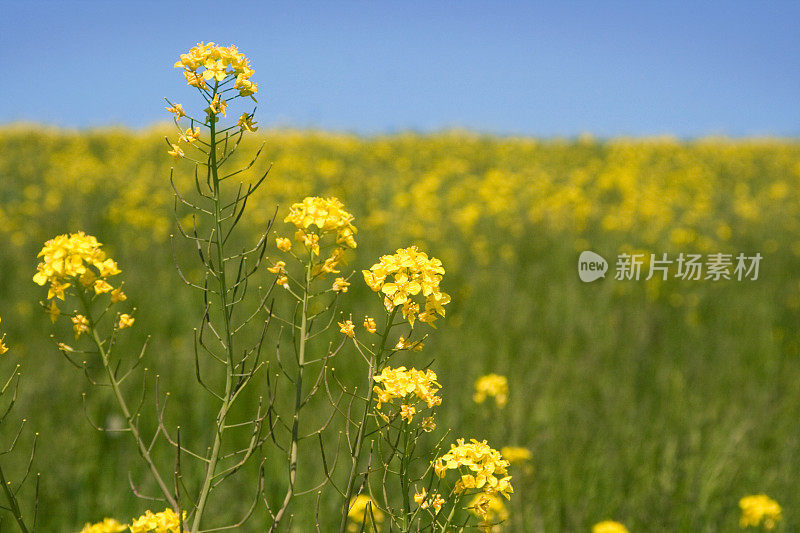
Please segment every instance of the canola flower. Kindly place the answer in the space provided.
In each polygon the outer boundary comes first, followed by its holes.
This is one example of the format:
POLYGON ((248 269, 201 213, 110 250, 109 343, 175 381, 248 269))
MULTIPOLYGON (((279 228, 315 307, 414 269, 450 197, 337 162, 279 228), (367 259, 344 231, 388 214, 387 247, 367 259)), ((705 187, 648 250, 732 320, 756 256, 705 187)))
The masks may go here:
POLYGON ((437 319, 436 315, 445 316, 444 306, 450 302, 450 295, 441 291, 439 285, 445 271, 440 260, 434 257, 429 258, 424 252, 420 252, 415 245, 404 249, 398 249, 395 254, 382 256, 379 261, 368 270, 362 271, 366 283, 373 291, 383 293, 386 310, 391 312, 396 306, 401 306, 403 316, 413 328, 415 320, 431 324, 437 319), (413 299, 419 294, 425 299, 418 302, 413 299), (425 307, 420 311, 420 303, 425 307))
POLYGON ((93 524, 88 523, 83 527, 79 533, 119 533, 128 530, 128 525, 123 524, 112 518, 105 518, 104 521, 93 524))
POLYGON ((345 210, 343 204, 336 198, 305 197, 303 201, 292 205, 289 212, 284 221, 295 225, 298 229, 295 235, 295 240, 303 243, 306 247, 315 249, 315 254, 319 254, 318 244, 320 237, 326 234, 335 235, 336 243, 341 247, 356 248, 355 234, 357 230, 353 224, 354 216, 345 210))
POLYGON ((608 521, 603 521, 596 524, 592 527, 592 533, 629 533, 628 529, 621 523, 616 521, 606 520, 608 521))
POLYGON ((414 498, 415 503, 423 509, 430 509, 437 515, 446 501, 439 493, 430 493, 430 495, 424 487, 421 491, 415 491, 414 498))
POLYGON ((520 464, 529 461, 532 457, 532 453, 528 448, 511 446, 505 446, 507 447, 502 447, 500 451, 502 456, 511 464, 520 464))
POLYGON ((354 324, 351 320, 347 320, 343 322, 337 322, 340 327, 340 332, 346 335, 351 338, 355 338, 354 324))
POLYGON ((508 398, 508 383, 506 377, 498 374, 488 374, 477 379, 475 383, 475 392, 472 399, 477 403, 481 404, 489 397, 494 398, 495 402, 498 407, 503 407, 507 404, 508 398))
MULTIPOLYGON (((107 257, 96 238, 82 232, 60 235, 46 242, 38 255, 42 259, 32 280, 40 286, 49 285, 47 300, 51 300, 48 312, 54 322, 61 312, 54 299, 65 300, 66 290, 72 287, 91 287, 95 294, 114 292, 114 288, 108 283, 107 279, 121 272, 114 260, 107 257)), ((80 315, 76 315, 73 320, 76 336, 88 330, 88 320, 80 315)), ((115 298, 120 298, 121 290, 115 298)))
POLYGON ((339 277, 335 279, 332 288, 332 290, 336 292, 347 293, 350 283, 343 278, 339 277))
POLYGON ((189 85, 202 89, 207 89, 210 81, 222 82, 230 76, 235 76, 236 80, 234 86, 239 92, 239 96, 251 96, 257 92, 257 84, 250 80, 255 71, 250 67, 248 58, 239 52, 236 46, 225 47, 219 46, 212 42, 205 44, 201 42, 184 54, 180 54, 180 59, 174 64, 175 68, 184 68, 184 74, 189 85))
POLYGON ((120 314, 117 325, 119 329, 123 329, 132 326, 135 320, 133 317, 128 314, 120 314))
POLYGON ((739 506, 742 512, 739 525, 743 528, 763 526, 766 530, 771 530, 775 528, 778 522, 782 521, 782 509, 778 503, 765 494, 760 494, 756 495, 749 495, 740 499, 739 506))
POLYGON ((478 525, 479 530, 486 533, 495 531, 499 531, 503 522, 509 519, 509 513, 502 498, 494 494, 479 493, 474 496, 468 504, 467 508, 471 513, 480 518, 478 525))
POLYGON ((349 521, 348 530, 354 532, 361 531, 362 524, 368 526, 375 526, 381 524, 384 520, 384 513, 377 507, 371 497, 365 494, 360 494, 351 501, 350 508, 347 515, 349 521), (375 522, 373 525, 373 517, 375 522))
POLYGON ((454 470, 460 474, 460 478, 456 483, 454 488, 455 494, 460 494, 469 489, 474 489, 490 494, 499 494, 509 499, 513 489, 511 482, 511 476, 507 475, 508 461, 504 459, 498 451, 490 447, 485 440, 480 442, 472 438, 468 444, 464 439, 458 439, 456 444, 451 444, 451 449, 446 453, 434 461, 434 471, 439 478, 444 478, 449 470, 454 470))
MULTIPOLYGON (((132 521, 129 527, 131 533, 178 533, 181 529, 181 521, 177 514, 171 509, 167 508, 164 512, 154 513, 148 510, 140 517, 132 521)), ((183 518, 187 517, 185 510, 183 518)))
POLYGON ((90 324, 88 318, 80 314, 75 314, 71 319, 73 325, 73 329, 76 340, 82 334, 88 332, 90 324))
POLYGON ((381 410, 384 404, 393 404, 395 400, 399 400, 401 417, 410 424, 416 412, 415 404, 421 401, 429 408, 440 405, 442 400, 437 394, 441 388, 436 375, 432 370, 428 369, 424 371, 413 368, 409 370, 402 366, 397 368, 385 367, 379 374, 374 377, 374 381, 379 384, 374 386, 373 390, 376 396, 376 409, 381 410))

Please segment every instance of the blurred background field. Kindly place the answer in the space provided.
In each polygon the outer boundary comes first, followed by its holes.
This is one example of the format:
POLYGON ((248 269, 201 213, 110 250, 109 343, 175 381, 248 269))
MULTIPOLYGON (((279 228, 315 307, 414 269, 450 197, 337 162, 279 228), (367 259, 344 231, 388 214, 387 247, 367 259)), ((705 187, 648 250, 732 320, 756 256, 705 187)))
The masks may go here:
MULTIPOLYGON (((631 531, 730 531, 738 527, 738 499, 747 494, 766 492, 783 506, 786 531, 800 530, 800 393, 800 333, 800 141, 779 139, 550 139, 483 136, 463 131, 362 137, 320 131, 261 130, 246 142, 233 169, 264 141, 264 161, 274 162, 266 187, 250 208, 246 226, 255 236, 276 212, 281 220, 291 203, 309 195, 338 196, 356 217, 359 245, 349 267, 368 268, 382 254, 414 243, 443 261, 447 272, 442 285, 454 297, 447 316, 426 344, 444 388, 439 424, 467 437, 487 438, 494 446, 525 446, 533 452, 533 471, 517 470, 508 531, 588 531, 593 523, 610 518, 624 522, 631 531), (577 255, 588 248, 612 260, 619 253, 762 253, 761 273, 757 281, 616 281, 611 278, 584 285, 577 276, 577 255), (511 393, 504 410, 475 405, 472 400, 473 380, 490 371, 508 375, 511 393)), ((199 318, 198 307, 175 273, 169 235, 175 231, 164 130, 71 131, 22 126, 0 127, 0 314, 10 352, 0 358, 3 376, 19 361, 23 371, 22 397, 14 413, 42 434, 35 469, 42 472, 41 531, 76 531, 87 521, 113 515, 123 520, 139 514, 148 506, 130 494, 128 474, 139 480, 143 471, 128 437, 97 433, 85 420, 80 394, 88 389, 84 378, 54 349, 49 321, 37 303, 44 295, 31 280, 43 241, 57 234, 81 230, 96 235, 122 267, 127 294, 138 310, 133 338, 153 337, 146 365, 160 373, 187 421, 187 439, 193 443, 193 426, 214 412, 194 383, 190 333, 199 318)), ((359 315, 375 307, 374 297, 356 276, 342 307, 359 315)), ((93 390, 86 407, 94 419, 114 423, 112 403, 93 390)), ((188 165, 178 166, 177 183, 189 184, 188 165)), ((191 265, 190 251, 178 246, 179 262, 191 265)), ((229 503, 231 513, 249 502, 229 503)))

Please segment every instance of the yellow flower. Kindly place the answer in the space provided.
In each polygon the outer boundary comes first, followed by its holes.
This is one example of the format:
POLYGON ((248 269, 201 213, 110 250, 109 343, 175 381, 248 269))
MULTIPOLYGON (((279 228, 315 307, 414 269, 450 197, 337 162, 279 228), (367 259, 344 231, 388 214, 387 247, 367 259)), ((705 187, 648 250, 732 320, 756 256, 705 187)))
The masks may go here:
MULTIPOLYGON (((94 237, 80 232, 67 235, 60 235, 46 242, 37 257, 41 257, 42 261, 38 264, 36 273, 33 278, 34 282, 41 286, 55 282, 61 284, 63 280, 79 278, 90 271, 88 267, 94 267, 100 275, 104 277, 103 270, 106 259, 104 252, 100 249, 102 245, 94 237)), ((55 288, 51 287, 53 294, 47 297, 50 299, 60 291, 59 284, 55 288)), ((115 273, 119 273, 118 269, 115 273)))
POLYGON ((315 233, 306 233, 303 229, 298 229, 295 234, 295 240, 303 243, 305 247, 311 250, 314 255, 319 255, 320 250, 319 243, 319 236, 315 233))
POLYGON ((508 388, 507 377, 495 374, 488 374, 477 379, 475 383, 475 392, 473 398, 476 403, 483 403, 487 397, 493 397, 497 406, 502 408, 506 405, 508 398, 508 388))
POLYGON ((285 266, 285 262, 283 261, 278 261, 272 267, 268 267, 267 270, 273 274, 277 274, 283 271, 284 271, 285 266))
POLYGON ((338 277, 335 281, 332 288, 336 292, 347 292, 349 287, 350 283, 345 280, 344 278, 338 277))
POLYGON ((510 482, 511 476, 506 475, 509 464, 498 451, 491 448, 486 441, 479 442, 473 438, 469 443, 465 443, 464 439, 458 439, 455 445, 451 444, 451 450, 435 460, 433 464, 435 473, 439 478, 444 478, 448 470, 455 470, 461 474, 461 479, 455 483, 454 491, 458 494, 469 488, 479 489, 488 494, 500 494, 509 499, 514 490, 510 482))
POLYGON ((206 110, 205 110, 207 114, 211 116, 221 114, 226 117, 227 101, 220 99, 219 94, 216 94, 206 110))
POLYGON ((420 341, 413 341, 407 340, 401 336, 395 346, 395 350, 405 350, 420 351, 424 348, 424 343, 420 341))
POLYGON ((116 520, 112 518, 106 518, 101 522, 91 524, 87 523, 79 533, 118 533, 127 530, 128 526, 120 523, 116 520))
POLYGON ((428 408, 440 405, 442 400, 437 394, 441 388, 435 373, 429 369, 423 371, 413 368, 409 370, 402 366, 397 368, 385 367, 373 380, 379 384, 374 386, 373 391, 376 396, 376 409, 380 410, 384 404, 392 403, 396 399, 401 400, 401 416, 408 421, 417 412, 413 405, 419 401, 424 401, 428 408))
POLYGON ((184 142, 190 144, 196 141, 200 137, 201 133, 200 128, 194 128, 190 127, 185 130, 185 132, 179 136, 179 141, 184 142))
POLYGON ((51 299, 55 297, 63 301, 64 301, 65 297, 65 289, 69 288, 72 285, 69 283, 63 283, 58 280, 52 280, 48 290, 48 294, 47 298, 51 299))
POLYGON ((115 288, 117 289, 112 290, 110 296, 110 300, 112 304, 118 303, 127 300, 127 297, 124 292, 119 288, 115 288))
POLYGON ((522 447, 515 447, 507 446, 502 448, 501 449, 501 453, 506 460, 507 460, 512 464, 523 463, 530 460, 533 455, 529 449, 522 447))
POLYGON ((115 261, 109 258, 100 263, 97 267, 100 272, 100 276, 103 277, 112 276, 121 273, 115 261))
POLYGON ((485 533, 488 533, 501 530, 500 524, 508 519, 509 513, 502 499, 494 494, 479 493, 474 496, 470 502, 467 508, 471 513, 480 518, 478 525, 478 530, 485 533))
POLYGON ((614 521, 607 520, 596 524, 592 528, 592 533, 628 533, 628 529, 621 523, 614 521))
POLYGON ((9 349, 4 343, 5 338, 4 334, 0 339, 0 355, 5 354, 9 349))
POLYGON ((56 322, 61 313, 61 312, 56 303, 55 300, 51 300, 50 305, 46 310, 52 323, 56 322))
POLYGON ((202 75, 186 70, 184 73, 188 85, 196 87, 207 90, 208 86, 202 75))
POLYGON ((350 502, 350 508, 347 515, 350 522, 348 530, 355 532, 362 531, 362 526, 367 526, 366 531, 376 530, 376 524, 372 523, 373 519, 378 524, 382 523, 384 519, 384 513, 377 508, 373 500, 367 494, 360 494, 350 502))
POLYGON ((253 116, 246 113, 243 113, 239 119, 238 124, 243 130, 250 132, 254 132, 258 130, 257 126, 254 125, 257 123, 252 120, 253 116))
POLYGON ((340 332, 345 334, 349 337, 354 338, 355 334, 354 333, 354 325, 351 320, 347 320, 344 322, 337 322, 340 327, 340 332))
POLYGON ((435 420, 433 416, 428 417, 424 418, 421 425, 423 430, 426 432, 430 432, 436 430, 436 424, 435 420))
POLYGON ((185 155, 183 151, 179 146, 178 144, 171 144, 172 148, 172 149, 167 152, 168 154, 173 156, 173 157, 176 161, 184 157, 185 155))
POLYGON ((214 79, 217 81, 223 81, 228 75, 226 66, 223 61, 220 60, 216 61, 208 59, 204 64, 205 69, 203 73, 203 79, 208 80, 214 79))
POLYGON ((403 315, 412 327, 416 318, 431 324, 436 318, 434 314, 445 315, 444 305, 450 303, 450 296, 440 290, 439 284, 445 271, 439 259, 428 256, 413 246, 405 249, 398 249, 394 255, 385 255, 368 270, 362 271, 366 283, 373 291, 385 294, 385 306, 389 312, 395 307, 402 305, 403 315), (424 299, 424 310, 421 314, 419 304, 412 300, 419 295, 424 299))
POLYGON ((434 513, 438 513, 445 501, 440 494, 436 493, 428 494, 424 487, 421 492, 416 492, 415 490, 414 501, 423 509, 433 508, 434 513))
POLYGON ((71 318, 73 324, 73 328, 75 335, 76 340, 81 334, 89 331, 89 323, 87 318, 83 315, 77 314, 71 318))
POLYGON ((291 240, 287 238, 280 237, 276 239, 276 245, 279 250, 286 252, 290 251, 292 246, 291 240))
POLYGON ((175 104, 170 107, 165 108, 168 112, 173 113, 176 115, 175 119, 178 119, 184 116, 185 116, 185 114, 184 109, 183 109, 181 104, 175 104))
POLYGON ((279 285, 284 287, 287 288, 289 287, 288 282, 288 277, 284 275, 279 277, 278 277, 276 281, 276 285, 279 285))
POLYGON ((365 329, 370 333, 375 333, 377 328, 376 324, 374 319, 370 317, 365 317, 364 324, 365 329))
POLYGON ((100 294, 109 292, 113 290, 113 287, 103 279, 99 279, 94 282, 93 287, 96 294, 100 294))
MULTIPOLYGON (((289 213, 283 221, 292 223, 306 234, 315 229, 322 234, 327 233, 335 233, 337 242, 351 248, 356 248, 354 237, 356 230, 352 223, 354 217, 344 209, 344 205, 336 198, 307 197, 302 202, 291 205, 289 213)), ((300 240, 297 235, 295 240, 300 240)))
POLYGON ((782 510, 779 504, 763 493, 758 495, 749 495, 740 499, 739 503, 742 513, 740 520, 740 526, 743 528, 752 526, 757 527, 761 524, 766 530, 771 530, 775 528, 777 523, 782 520, 782 510))
MULTIPOLYGON (((131 523, 130 528, 130 533, 147 533, 153 531, 156 533, 178 533, 181 529, 180 518, 173 510, 168 508, 164 511, 155 514, 148 510, 146 513, 131 523)), ((186 513, 184 510, 183 517, 185 519, 186 513)))
POLYGON ((234 88, 239 90, 239 96, 249 96, 257 92, 257 84, 251 81, 243 75, 238 75, 234 87, 234 88))
POLYGON ((133 326, 135 319, 128 314, 121 314, 119 318, 118 325, 118 329, 122 329, 133 326))
POLYGON ((403 404, 401 407, 401 416, 407 423, 411 423, 411 422, 416 411, 415 407, 412 405, 403 404))

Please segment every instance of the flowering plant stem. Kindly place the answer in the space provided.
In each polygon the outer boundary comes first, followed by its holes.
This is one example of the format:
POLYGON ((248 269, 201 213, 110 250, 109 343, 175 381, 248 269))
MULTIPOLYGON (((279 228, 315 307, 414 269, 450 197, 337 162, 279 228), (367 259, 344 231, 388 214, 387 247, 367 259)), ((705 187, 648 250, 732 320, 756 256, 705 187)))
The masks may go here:
POLYGON ((394 319, 399 308, 395 307, 387 316, 387 322, 381 337, 380 345, 376 352, 370 352, 370 357, 368 373, 368 388, 365 409, 360 423, 357 429, 356 439, 351 454, 351 467, 345 492, 342 519, 340 525, 340 533, 345 533, 347 527, 350 502, 354 494, 355 481, 358 476, 358 466, 364 438, 369 411, 371 407, 374 393, 374 377, 378 367, 382 361, 382 357, 394 319))
MULTIPOLYGON (((208 168, 212 178, 213 188, 213 208, 217 262, 217 270, 212 272, 218 283, 221 310, 224 318, 226 359, 225 391, 219 411, 216 418, 216 425, 213 445, 209 456, 204 479, 198 501, 196 512, 191 529, 192 533, 199 531, 202 518, 212 486, 220 453, 223 435, 226 425, 226 417, 233 401, 234 350, 226 274, 222 224, 222 214, 220 188, 220 182, 218 174, 216 127, 216 116, 212 113, 209 117, 210 139, 208 168)), ((215 82, 214 97, 218 93, 219 82, 215 82)))
POLYGON ((298 366, 295 382, 295 402, 292 426, 291 443, 289 463, 289 484, 281 507, 275 515, 270 531, 275 531, 283 517, 294 495, 298 455, 299 429, 299 418, 302 402, 303 375, 305 364, 305 354, 308 335, 308 306, 313 276, 313 250, 309 247, 309 256, 306 268, 301 307, 301 320, 299 338, 298 358, 297 362, 298 366))
POLYGON ((408 470, 411 453, 410 424, 401 420, 403 435, 403 452, 401 457, 400 478, 401 489, 403 500, 403 508, 402 531, 404 532, 409 531, 411 512, 409 489, 409 474, 408 470))
POLYGON ((88 318, 92 341, 97 349, 110 384, 120 409, 126 421, 128 429, 136 442, 140 455, 147 464, 163 495, 170 506, 175 512, 179 512, 179 505, 163 479, 150 454, 149 450, 141 436, 139 429, 129 408, 120 388, 120 384, 110 363, 110 355, 103 342, 98 335, 94 318, 92 312, 91 303, 84 291, 79 288, 78 293, 84 309, 84 315, 88 318))

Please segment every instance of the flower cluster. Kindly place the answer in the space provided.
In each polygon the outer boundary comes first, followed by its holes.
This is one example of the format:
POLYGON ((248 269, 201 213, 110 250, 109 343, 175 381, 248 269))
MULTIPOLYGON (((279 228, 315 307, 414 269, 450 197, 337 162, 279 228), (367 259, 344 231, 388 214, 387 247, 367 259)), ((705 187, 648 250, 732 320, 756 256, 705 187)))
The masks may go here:
POLYGON ((614 521, 608 520, 595 524, 592 528, 592 533, 629 533, 627 528, 621 523, 614 521))
POLYGON ((475 383, 475 392, 472 399, 477 403, 483 403, 487 397, 493 397, 497 406, 502 408, 506 405, 508 398, 508 383, 506 377, 498 374, 488 374, 477 379, 475 383))
MULTIPOLYGON (((150 532, 161 533, 178 533, 181 529, 181 521, 177 514, 171 509, 167 508, 164 512, 154 513, 148 511, 129 525, 131 533, 146 533, 150 532)), ((184 510, 184 519, 186 514, 184 510)))
POLYGON ((509 518, 509 513, 502 498, 494 494, 478 493, 470 502, 468 508, 474 515, 478 516, 481 520, 478 525, 478 529, 483 532, 490 532, 497 528, 495 527, 509 518))
POLYGON ((761 525, 768 530, 774 529, 778 521, 782 519, 782 510, 779 504, 764 494, 746 496, 740 499, 739 506, 742 511, 742 515, 740 519, 740 526, 744 528, 750 526, 757 527, 761 525))
POLYGON ((87 523, 79 533, 118 533, 127 530, 128 526, 120 523, 116 520, 112 518, 106 518, 101 522, 91 524, 87 523))
POLYGON ((49 285, 47 300, 52 300, 48 311, 54 323, 60 312, 54 299, 64 300, 66 289, 77 285, 87 290, 91 289, 96 294, 111 293, 112 303, 124 300, 125 296, 121 290, 110 285, 107 279, 121 272, 114 261, 106 256, 96 238, 81 232, 76 233, 60 235, 46 242, 38 256, 42 259, 32 280, 40 286, 49 285))
POLYGON ((376 407, 379 411, 384 403, 391 403, 396 399, 401 400, 401 417, 410 424, 416 411, 415 404, 419 401, 424 401, 428 408, 441 404, 441 397, 436 395, 441 387, 434 372, 429 369, 423 371, 415 369, 407 370, 402 366, 395 369, 388 367, 384 368, 380 374, 374 377, 374 381, 380 384, 375 386, 373 390, 377 396, 377 403, 376 407))
MULTIPOLYGON (((344 206, 337 198, 305 197, 302 202, 294 203, 284 221, 297 227, 293 238, 305 247, 313 257, 322 254, 322 246, 329 244, 324 240, 327 235, 333 236, 333 249, 328 257, 322 261, 312 261, 312 275, 315 277, 339 273, 338 266, 343 259, 347 248, 356 248, 355 234, 357 230, 353 224, 354 216, 345 210, 344 206)), ((350 284, 344 277, 337 277, 332 286, 333 292, 347 292, 350 284)), ((276 237, 276 246, 279 250, 287 253, 292 250, 292 241, 285 237, 276 237)), ((286 265, 282 260, 275 264, 282 267, 286 265)))
MULTIPOLYGON (((352 223, 354 219, 353 215, 346 211, 343 204, 335 198, 306 197, 303 201, 292 205, 289 213, 284 220, 295 225, 298 229, 295 235, 295 240, 302 243, 311 248, 314 243, 318 243, 320 237, 324 234, 336 234, 336 243, 343 247, 356 248, 356 242, 354 236, 357 231, 352 223), (317 235, 316 240, 310 235, 317 235)), ((320 254, 318 246, 314 250, 316 254, 320 254)))
POLYGON ((424 487, 420 492, 415 492, 414 501, 423 509, 432 509, 434 513, 438 514, 445 501, 439 493, 430 493, 429 495, 424 487))
POLYGON ((454 487, 455 493, 461 493, 468 489, 477 489, 489 494, 500 494, 508 499, 513 491, 510 481, 512 477, 507 475, 507 468, 509 464, 498 451, 490 447, 486 441, 479 442, 473 438, 469 443, 465 443, 464 439, 458 439, 456 445, 451 445, 451 449, 445 454, 434 461, 434 471, 439 478, 444 478, 448 470, 456 470, 461 474, 461 478, 454 487))
POLYGON ((228 76, 235 76, 234 88, 238 90, 240 96, 251 96, 257 92, 257 84, 249 80, 255 71, 249 67, 249 60, 239 52, 236 46, 224 47, 216 45, 212 42, 205 44, 201 42, 187 53, 180 56, 180 60, 174 64, 175 68, 184 68, 184 75, 189 85, 203 89, 208 89, 207 81, 223 82, 228 76))
POLYGON ((422 322, 431 323, 436 319, 436 315, 445 316, 444 306, 450 302, 450 297, 447 293, 440 291, 439 284, 445 271, 440 260, 419 251, 415 246, 399 250, 393 255, 383 255, 380 260, 368 270, 362 271, 367 285, 374 291, 384 293, 384 304, 387 310, 391 311, 398 306, 402 306, 402 313, 412 327, 416 318, 422 322), (424 309, 420 312, 420 304, 412 298, 421 294, 424 298, 424 309))
POLYGON ((350 521, 348 528, 351 531, 363 531, 362 525, 373 526, 372 519, 378 524, 382 523, 384 519, 384 515, 382 511, 376 507, 375 502, 367 494, 361 494, 352 500, 348 513, 348 517, 350 521))

